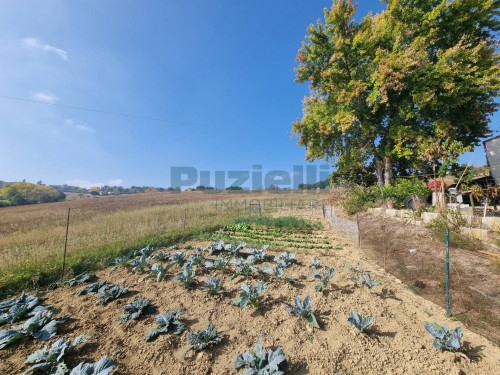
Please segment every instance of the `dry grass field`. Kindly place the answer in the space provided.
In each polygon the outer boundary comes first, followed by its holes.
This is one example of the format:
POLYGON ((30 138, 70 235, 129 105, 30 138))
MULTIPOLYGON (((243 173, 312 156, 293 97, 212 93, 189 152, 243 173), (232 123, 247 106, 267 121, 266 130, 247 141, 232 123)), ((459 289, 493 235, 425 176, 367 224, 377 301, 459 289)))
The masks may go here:
POLYGON ((200 192, 185 192, 181 193, 154 193, 114 196, 46 204, 0 208, 0 297, 15 293, 22 288, 37 288, 60 278, 61 274, 67 211, 71 207, 67 260, 71 272, 102 267, 109 258, 118 256, 129 250, 150 244, 156 246, 167 245, 201 230, 214 229, 224 225, 231 219, 245 213, 250 200, 275 202, 278 198, 288 204, 296 204, 319 198, 318 193, 309 194, 291 193, 281 194, 238 192, 206 193, 200 192), (231 207, 227 203, 236 201, 240 203, 231 207), (223 199, 226 205, 220 205, 223 199))

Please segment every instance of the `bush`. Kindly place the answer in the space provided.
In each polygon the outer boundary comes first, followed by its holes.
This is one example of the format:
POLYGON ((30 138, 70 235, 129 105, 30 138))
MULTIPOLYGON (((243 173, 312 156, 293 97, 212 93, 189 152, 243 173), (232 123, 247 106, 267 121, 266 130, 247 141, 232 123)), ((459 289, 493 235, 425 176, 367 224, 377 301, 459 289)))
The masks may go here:
MULTIPOLYGON (((382 194, 378 185, 367 187, 354 184, 346 186, 343 194, 344 198, 339 204, 348 214, 352 215, 356 213, 378 205, 382 199, 382 194)), ((431 194, 431 190, 418 179, 397 179, 393 185, 385 185, 383 189, 385 199, 394 201, 398 207, 402 207, 406 198, 411 195, 421 195, 426 197, 431 194)))
POLYGON ((359 185, 350 185, 345 188, 344 197, 345 197, 339 204, 348 214, 352 215, 358 212, 363 211, 371 207, 375 207, 377 202, 381 201, 381 192, 378 185, 367 187, 359 185))
POLYGON ((384 199, 391 199, 395 202, 398 207, 403 207, 406 198, 411 195, 421 195, 425 197, 429 196, 431 194, 431 190, 418 179, 397 179, 393 185, 385 185, 383 191, 384 189, 384 199))

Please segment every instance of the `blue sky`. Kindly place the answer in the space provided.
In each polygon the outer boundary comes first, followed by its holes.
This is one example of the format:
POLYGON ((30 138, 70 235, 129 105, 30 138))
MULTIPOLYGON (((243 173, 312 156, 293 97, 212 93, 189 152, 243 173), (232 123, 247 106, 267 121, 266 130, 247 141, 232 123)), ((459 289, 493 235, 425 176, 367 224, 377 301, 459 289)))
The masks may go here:
MULTIPOLYGON (((285 1, 182 0, 169 1, 93 0, 82 2, 17 0, 0 2, 0 95, 165 120, 128 117, 14 100, 0 97, 0 180, 9 181, 28 180, 56 184, 69 183, 87 187, 94 184, 170 186, 170 167, 189 166, 208 171, 251 170, 252 165, 261 164, 264 172, 275 169, 292 172, 293 165, 310 165, 304 161, 305 150, 290 139, 291 123, 301 115, 302 101, 308 87, 294 83, 295 55, 306 33, 307 26, 323 16, 323 8, 331 6, 331 0, 285 1)), ((357 16, 364 16, 368 11, 379 12, 384 5, 373 0, 360 0, 357 16)), ((484 164, 485 158, 481 147, 474 154, 473 164, 484 164)), ((491 128, 498 129, 500 121, 496 115, 491 128)))

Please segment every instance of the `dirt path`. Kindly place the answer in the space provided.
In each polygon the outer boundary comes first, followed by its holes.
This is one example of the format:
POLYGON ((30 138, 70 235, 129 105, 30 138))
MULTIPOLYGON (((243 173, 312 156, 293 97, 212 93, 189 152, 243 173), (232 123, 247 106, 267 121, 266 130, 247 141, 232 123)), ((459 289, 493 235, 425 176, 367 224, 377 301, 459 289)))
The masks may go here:
MULTIPOLYGON (((236 355, 252 349, 260 336, 264 336, 264 348, 282 346, 289 364, 287 374, 332 374, 339 370, 342 375, 352 374, 500 374, 500 349, 484 338, 465 329, 462 341, 473 359, 471 363, 454 353, 436 351, 432 344, 433 338, 424 330, 424 323, 432 321, 455 328, 459 323, 446 318, 443 309, 433 303, 413 294, 400 282, 375 265, 346 237, 331 230, 325 221, 325 229, 315 233, 321 237, 328 236, 333 246, 343 249, 326 251, 307 250, 308 254, 296 251, 299 263, 286 269, 285 275, 297 281, 295 288, 286 283, 270 283, 259 310, 250 307, 244 312, 230 303, 238 296, 241 283, 254 280, 237 277, 232 281, 228 280, 229 273, 223 276, 227 292, 214 297, 201 292, 205 277, 215 277, 215 271, 201 270, 197 276, 201 284, 188 291, 177 282, 169 280, 158 283, 122 268, 112 271, 108 269, 98 273, 98 277, 123 286, 132 284, 131 293, 105 306, 95 306, 95 296, 75 296, 80 287, 64 287, 48 293, 39 293, 49 298, 47 302, 74 316, 59 328, 59 335, 48 342, 50 344, 60 337, 73 338, 81 334, 89 334, 91 339, 67 357, 68 366, 74 366, 81 361, 95 361, 106 354, 119 364, 113 374, 130 375, 153 374, 240 374, 232 368, 236 355), (119 324, 116 319, 122 315, 121 305, 140 299, 149 298, 162 314, 170 309, 185 309, 185 314, 181 318, 186 324, 187 331, 203 329, 210 320, 225 336, 224 341, 217 347, 180 359, 181 354, 188 347, 186 333, 180 336, 166 334, 149 343, 144 343, 143 338, 154 325, 154 314, 136 321, 119 324), (302 298, 310 294, 321 329, 313 329, 304 321, 287 312, 286 307, 298 293, 302 298), (316 293, 309 263, 312 257, 322 259, 322 264, 336 269, 336 273, 325 293, 316 293), (371 272, 380 283, 371 290, 354 285, 349 279, 351 272, 343 265, 362 263, 362 270, 371 272), (352 309, 363 315, 376 317, 368 335, 360 334, 347 320, 352 309)), ((23 363, 29 354, 44 346, 40 341, 24 340, 0 351, 0 374, 19 374, 28 368, 23 363)), ((201 243, 206 247, 211 240, 201 243)), ((176 269, 171 275, 180 272, 176 269)))

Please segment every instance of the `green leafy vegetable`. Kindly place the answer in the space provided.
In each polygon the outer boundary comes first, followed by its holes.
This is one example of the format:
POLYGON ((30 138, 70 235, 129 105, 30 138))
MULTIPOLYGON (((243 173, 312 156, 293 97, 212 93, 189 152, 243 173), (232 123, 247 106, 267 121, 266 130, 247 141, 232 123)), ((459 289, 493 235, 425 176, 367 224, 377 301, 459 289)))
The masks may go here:
POLYGON ((315 285, 315 289, 318 293, 319 292, 323 291, 327 286, 329 281, 335 274, 335 269, 332 268, 328 269, 324 266, 323 265, 322 274, 317 271, 316 269, 312 269, 313 276, 315 279, 319 279, 322 283, 315 285))
POLYGON ((241 285, 241 291, 240 296, 233 301, 233 305, 239 305, 242 311, 246 311, 245 310, 248 304, 250 304, 256 308, 258 308, 260 303, 260 294, 264 291, 268 289, 268 285, 259 281, 255 285, 255 286, 244 284, 241 285))
POLYGON ((226 268, 230 261, 225 255, 221 255, 218 259, 206 259, 205 262, 205 266, 206 268, 210 268, 215 267, 215 268, 224 272, 226 268))
POLYGON ((306 320, 311 326, 316 328, 320 328, 317 322, 316 318, 312 312, 314 309, 310 304, 311 297, 307 295, 302 304, 300 296, 295 297, 294 301, 296 306, 288 306, 286 311, 290 312, 299 317, 306 320))
POLYGON ((183 323, 178 320, 179 316, 185 312, 182 310, 177 311, 173 310, 169 310, 169 311, 163 314, 156 315, 156 321, 157 327, 152 329, 149 333, 144 339, 146 342, 154 339, 158 336, 163 333, 167 333, 169 330, 178 335, 184 331, 185 327, 183 323))
POLYGON ((284 273, 284 268, 280 267, 278 263, 275 263, 274 268, 270 266, 265 265, 262 271, 265 273, 270 275, 270 280, 271 282, 274 278, 275 279, 282 281, 283 280, 287 282, 291 285, 295 285, 295 282, 291 279, 284 276, 285 272, 284 273))
POLYGON ((218 333, 217 328, 210 323, 204 329, 194 332, 188 332, 188 343, 192 346, 185 351, 182 355, 183 358, 190 350, 199 351, 204 350, 205 348, 216 345, 222 341, 223 337, 222 335, 218 333))
POLYGON ((74 286, 77 284, 86 282, 90 282, 96 279, 96 275, 92 273, 82 273, 69 280, 62 282, 61 285, 65 285, 74 286))
POLYGON ((321 259, 313 259, 315 258, 311 259, 310 266, 316 267, 320 265, 321 265, 322 262, 321 259))
POLYGON ((183 268, 182 273, 179 274, 174 277, 173 280, 179 280, 183 283, 185 287, 189 287, 194 283, 196 282, 195 275, 195 271, 192 267, 190 263, 186 263, 183 268))
POLYGON ((96 303, 96 305, 104 305, 113 300, 115 300, 124 294, 128 293, 130 286, 124 287, 126 288, 121 288, 117 285, 113 284, 107 284, 100 288, 97 294, 100 298, 96 303))
POLYGON ((352 317, 348 318, 348 322, 356 327, 360 332, 364 332, 364 331, 367 327, 373 323, 374 319, 374 317, 363 317, 362 315, 358 315, 356 312, 352 311, 350 316, 352 317))
POLYGON ((154 308, 148 299, 143 300, 142 299, 135 301, 122 307, 122 309, 127 312, 118 319, 118 323, 123 323, 129 320, 137 320, 140 316, 154 312, 154 308))
POLYGON ((14 298, 10 300, 2 302, 0 305, 0 324, 11 323, 17 322, 25 318, 26 316, 33 315, 40 311, 45 311, 49 309, 50 305, 43 306, 39 306, 40 303, 46 300, 46 298, 41 298, 36 296, 30 295, 25 295, 24 290, 18 298, 14 298))
POLYGON ((450 331, 447 326, 441 326, 435 322, 433 323, 426 323, 425 328, 434 338, 434 347, 438 350, 442 349, 448 351, 455 351, 460 349, 461 345, 460 341, 463 335, 463 327, 457 327, 454 331, 450 331))
POLYGON ((238 369, 243 367, 248 369, 244 373, 244 375, 281 375, 285 373, 283 371, 287 365, 286 358, 280 346, 274 351, 270 349, 268 354, 262 345, 263 337, 261 336, 258 341, 258 345, 254 348, 252 352, 247 351, 246 353, 237 355, 233 368, 238 369))
POLYGON ((147 263, 149 259, 146 255, 142 255, 138 260, 135 260, 131 261, 131 263, 134 267, 132 269, 132 273, 137 273, 137 272, 141 273, 141 274, 146 272, 146 269, 148 265, 148 263, 147 263))
POLYGON ((93 364, 86 363, 82 362, 77 366, 73 369, 69 375, 107 375, 111 373, 114 369, 116 365, 115 362, 109 359, 105 356, 97 362, 93 364))
POLYGON ((203 263, 204 260, 203 255, 201 251, 197 249, 195 249, 195 253, 193 255, 189 256, 188 260, 193 266, 200 267, 203 263))
POLYGON ((238 268, 233 275, 230 276, 230 281, 239 275, 247 276, 251 274, 253 272, 261 273, 262 271, 258 268, 253 266, 253 259, 249 258, 247 261, 240 259, 231 259, 230 264, 238 266, 238 268))
MULTIPOLYGON (((373 278, 371 274, 368 271, 367 273, 363 272, 361 274, 363 280, 361 283, 361 285, 369 288, 370 290, 373 286, 378 285, 379 285, 379 282, 373 278)), ((350 279, 356 283, 359 283, 359 279, 354 277, 353 277, 350 279)))
POLYGON ((218 277, 214 278, 206 278, 206 283, 208 286, 208 288, 203 289, 202 292, 207 292, 213 295, 215 295, 219 292, 225 291, 226 289, 225 287, 220 285, 221 279, 218 277))
POLYGON ((88 336, 79 336, 68 344, 62 338, 53 343, 50 349, 47 352, 47 345, 42 349, 36 351, 28 357, 25 363, 33 365, 23 373, 25 375, 35 371, 49 373, 53 375, 65 374, 68 370, 66 365, 63 360, 63 357, 70 351, 78 345, 87 341, 88 336))
POLYGON ((18 340, 24 336, 31 336, 36 339, 41 341, 45 341, 51 338, 57 334, 57 325, 66 321, 71 315, 66 315, 59 318, 52 319, 53 313, 50 311, 39 311, 31 318, 21 325, 12 327, 12 329, 0 331, 0 350, 18 340))
POLYGON ((285 268, 289 266, 289 265, 293 263, 297 263, 296 257, 295 254, 290 254, 287 252, 283 252, 279 257, 275 257, 274 260, 277 264, 278 263, 281 268, 285 268))

